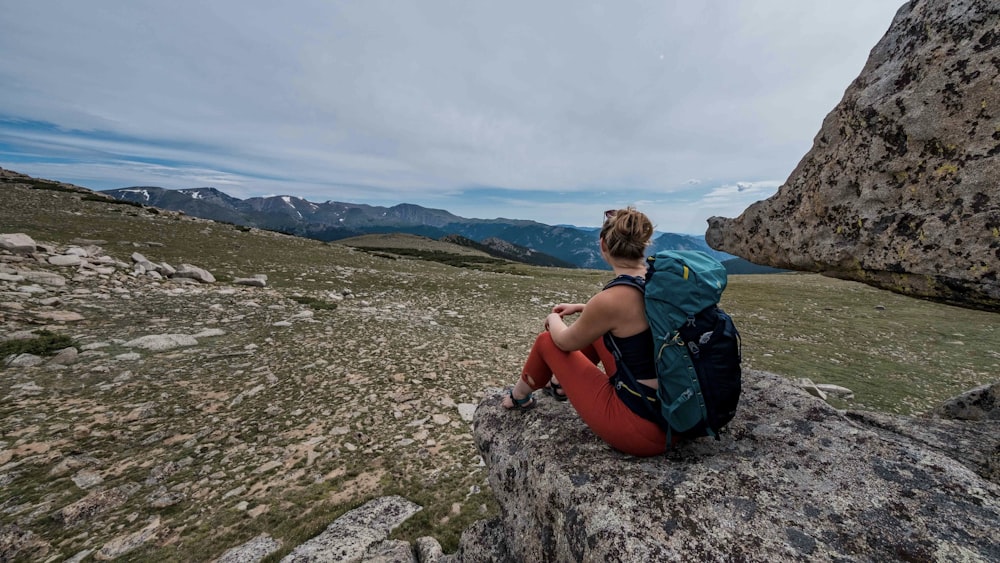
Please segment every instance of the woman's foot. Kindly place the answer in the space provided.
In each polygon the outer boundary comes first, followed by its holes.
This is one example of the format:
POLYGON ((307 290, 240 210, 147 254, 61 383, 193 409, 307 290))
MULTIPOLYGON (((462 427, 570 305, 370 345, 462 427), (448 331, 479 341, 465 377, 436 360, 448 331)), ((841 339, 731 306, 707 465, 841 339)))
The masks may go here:
POLYGON ((535 401, 532 396, 532 390, 524 381, 519 379, 515 386, 506 390, 502 403, 505 409, 528 410, 535 406, 535 401))
POLYGON ((549 383, 544 389, 545 393, 551 396, 556 400, 561 402, 567 400, 567 397, 565 391, 561 385, 553 378, 549 383))

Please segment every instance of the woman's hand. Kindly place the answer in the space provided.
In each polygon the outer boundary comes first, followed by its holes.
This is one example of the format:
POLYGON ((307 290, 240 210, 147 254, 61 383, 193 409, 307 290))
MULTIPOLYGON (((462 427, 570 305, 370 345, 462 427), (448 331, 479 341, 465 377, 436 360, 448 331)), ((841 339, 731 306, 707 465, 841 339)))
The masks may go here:
POLYGON ((586 305, 582 304, 573 304, 561 303, 553 307, 552 312, 562 317, 579 313, 583 311, 586 305))
POLYGON ((561 314, 557 312, 553 312, 548 315, 545 320, 545 330, 551 332, 555 329, 565 329, 566 327, 565 323, 562 320, 561 314))

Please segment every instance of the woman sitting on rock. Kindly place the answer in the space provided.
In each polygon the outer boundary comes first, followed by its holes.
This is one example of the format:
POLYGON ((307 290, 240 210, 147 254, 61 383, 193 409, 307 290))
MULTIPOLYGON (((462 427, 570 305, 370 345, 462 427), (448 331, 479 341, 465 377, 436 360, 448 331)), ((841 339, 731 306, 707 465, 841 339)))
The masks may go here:
POLYGON ((646 275, 645 252, 653 233, 653 225, 645 214, 630 208, 607 211, 600 235, 600 246, 603 258, 613 269, 617 277, 585 304, 557 304, 545 320, 545 330, 536 339, 517 382, 503 399, 504 408, 524 410, 536 406, 532 391, 543 388, 557 398, 567 397, 585 423, 603 440, 620 451, 637 456, 649 456, 664 453, 666 445, 666 433, 656 424, 634 412, 630 404, 638 411, 649 397, 655 398, 657 383, 655 371, 652 333, 646 319, 643 293, 631 285, 613 285, 624 276, 642 278, 646 275), (646 398, 625 396, 629 389, 616 390, 616 362, 607 345, 616 345, 621 352, 622 360, 640 384, 640 390, 646 398), (580 313, 580 317, 568 327, 562 317, 580 313))

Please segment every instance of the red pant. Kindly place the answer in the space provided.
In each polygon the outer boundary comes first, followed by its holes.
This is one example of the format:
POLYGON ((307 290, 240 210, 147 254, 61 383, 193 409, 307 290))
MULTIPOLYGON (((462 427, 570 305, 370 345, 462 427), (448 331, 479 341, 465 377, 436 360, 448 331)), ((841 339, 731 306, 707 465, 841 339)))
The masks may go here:
POLYGON ((615 360, 600 338, 582 350, 570 352, 561 351, 553 342, 550 333, 546 331, 538 336, 529 354, 521 378, 535 390, 546 386, 554 373, 565 391, 569 400, 585 423, 602 439, 613 447, 625 453, 638 456, 650 456, 664 453, 666 446, 666 435, 657 425, 637 415, 619 399, 609 378, 614 375, 615 360), (612 370, 608 374, 596 365, 600 361, 606 369, 612 370))

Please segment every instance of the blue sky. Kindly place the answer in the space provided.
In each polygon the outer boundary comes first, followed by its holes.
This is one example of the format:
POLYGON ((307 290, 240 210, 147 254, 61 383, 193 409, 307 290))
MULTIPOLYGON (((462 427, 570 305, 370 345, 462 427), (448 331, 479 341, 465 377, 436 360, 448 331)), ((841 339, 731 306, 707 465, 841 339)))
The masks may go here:
POLYGON ((465 217, 531 219, 551 224, 598 225, 604 209, 632 204, 647 212, 661 231, 703 234, 709 215, 736 216, 752 202, 772 195, 808 151, 825 115, 836 105, 903 2, 894 0, 680 2, 676 1, 596 1, 500 2, 367 0, 363 2, 149 1, 0 0, 0 167, 98 189, 151 185, 175 189, 212 186, 238 198, 291 194, 316 202, 331 200, 386 205, 409 203, 444 209, 465 217))

